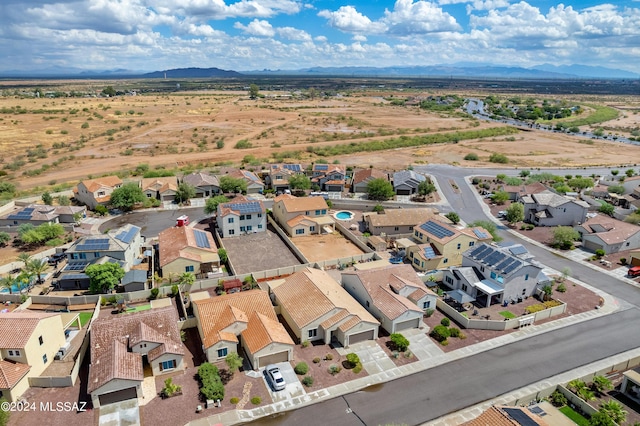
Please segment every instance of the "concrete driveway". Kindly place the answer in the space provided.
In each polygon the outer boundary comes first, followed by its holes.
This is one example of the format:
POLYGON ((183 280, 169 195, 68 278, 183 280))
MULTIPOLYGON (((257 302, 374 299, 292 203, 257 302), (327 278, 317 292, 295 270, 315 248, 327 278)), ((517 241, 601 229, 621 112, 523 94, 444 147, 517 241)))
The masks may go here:
POLYGON ((267 389, 268 389, 273 402, 282 402, 297 397, 305 395, 306 393, 303 386, 300 382, 297 375, 289 362, 283 362, 275 364, 280 370, 286 384, 286 388, 282 391, 274 392, 264 373, 264 369, 260 370, 265 381, 267 389))
POLYGON ((99 426, 138 426, 141 424, 140 419, 140 415, 138 402, 137 398, 106 405, 100 407, 99 422, 99 426))

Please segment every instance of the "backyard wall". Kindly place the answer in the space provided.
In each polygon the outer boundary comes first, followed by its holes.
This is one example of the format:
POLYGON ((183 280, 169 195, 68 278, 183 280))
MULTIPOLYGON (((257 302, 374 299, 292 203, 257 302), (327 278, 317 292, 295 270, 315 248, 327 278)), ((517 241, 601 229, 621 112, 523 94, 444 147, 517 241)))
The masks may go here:
POLYGON ((275 230, 285 243, 290 250, 291 250, 301 263, 305 264, 309 264, 309 261, 298 248, 294 244, 286 233, 278 224, 271 215, 267 215, 268 224, 272 225, 275 230))

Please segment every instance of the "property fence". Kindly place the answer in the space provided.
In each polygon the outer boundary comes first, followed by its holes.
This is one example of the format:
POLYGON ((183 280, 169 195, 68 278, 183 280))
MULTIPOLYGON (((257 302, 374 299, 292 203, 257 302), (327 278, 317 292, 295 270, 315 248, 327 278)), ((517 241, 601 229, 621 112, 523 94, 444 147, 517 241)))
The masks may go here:
POLYGON ((354 244, 361 250, 366 253, 370 253, 374 251, 373 249, 369 247, 366 243, 357 238, 351 231, 339 222, 335 222, 336 229, 346 237, 350 241, 354 244))
POLYGON ((267 215, 267 219, 269 224, 275 229, 277 233, 282 239, 290 250, 291 250, 301 263, 306 264, 310 262, 299 249, 294 244, 286 233, 277 223, 271 216, 272 215, 267 215))

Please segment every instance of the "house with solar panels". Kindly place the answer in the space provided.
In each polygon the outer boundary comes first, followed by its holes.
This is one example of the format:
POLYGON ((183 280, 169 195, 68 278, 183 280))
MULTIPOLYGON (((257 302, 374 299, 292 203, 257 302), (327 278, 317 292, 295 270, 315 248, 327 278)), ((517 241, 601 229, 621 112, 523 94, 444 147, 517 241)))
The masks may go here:
POLYGON ((422 182, 426 180, 426 177, 412 170, 404 170, 393 173, 393 184, 394 190, 397 195, 412 195, 418 193, 418 185, 422 182))
POLYGON ((140 227, 129 224, 123 227, 105 234, 84 236, 78 239, 66 250, 67 263, 61 271, 57 279, 57 287, 61 289, 74 290, 83 290, 89 288, 89 278, 84 272, 87 266, 109 262, 118 263, 127 273, 133 265, 141 262, 140 254, 143 241, 140 227))
POLYGON ((86 215, 86 206, 55 206, 35 204, 30 205, 16 209, 0 218, 0 226, 18 226, 27 223, 37 226, 46 223, 66 223, 75 224, 77 215, 83 217, 86 215))
POLYGON ((449 224, 434 219, 430 219, 414 228, 413 237, 419 244, 406 248, 406 257, 418 271, 431 271, 461 265, 464 252, 480 243, 493 241, 490 233, 482 227, 466 228, 459 229, 449 224))
POLYGON ((276 193, 283 193, 287 190, 290 190, 289 180, 291 176, 298 174, 304 174, 304 170, 300 164, 271 164, 268 168, 266 175, 264 176, 265 184, 276 193))
POLYGON ((451 289, 445 294, 461 303, 473 302, 482 307, 487 307, 493 304, 507 302, 517 302, 536 293, 536 290, 550 283, 550 279, 543 273, 541 265, 532 261, 532 256, 521 244, 505 244, 498 246, 483 243, 468 250, 463 254, 462 266, 450 268, 444 271, 443 284, 451 289))
POLYGON ((157 266, 162 277, 167 277, 171 274, 180 275, 189 271, 197 276, 213 276, 221 274, 220 267, 220 259, 217 252, 218 248, 211 233, 189 227, 173 227, 163 231, 158 235, 157 266))
POLYGON ((223 238, 237 236, 251 233, 264 232, 266 229, 266 210, 262 201, 242 196, 238 196, 228 202, 219 204, 217 208, 217 214, 216 219, 219 231, 223 238))
POLYGON ((334 192, 343 192, 346 184, 346 169, 343 165, 314 164, 312 168, 312 173, 311 182, 319 187, 321 191, 334 192))

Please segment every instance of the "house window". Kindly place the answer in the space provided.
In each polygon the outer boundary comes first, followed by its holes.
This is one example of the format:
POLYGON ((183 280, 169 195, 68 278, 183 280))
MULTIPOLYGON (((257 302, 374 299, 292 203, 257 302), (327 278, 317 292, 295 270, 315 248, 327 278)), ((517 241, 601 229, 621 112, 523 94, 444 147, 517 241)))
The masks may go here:
POLYGON ((484 266, 481 266, 481 270, 483 273, 485 269, 484 266))
POLYGON ((252 226, 250 225, 247 226, 247 231, 252 231, 252 226))
POLYGON ((240 215, 239 220, 245 220, 245 215, 240 215))
POLYGON ((529 279, 529 274, 526 274, 525 277, 525 281, 529 279))
POLYGON ((228 353, 228 348, 222 348, 217 350, 217 354, 218 358, 226 357, 228 353))
POLYGON ((169 361, 164 361, 159 363, 160 372, 161 371, 162 371, 174 369, 176 368, 176 361, 174 360, 167 360, 169 361))
POLYGON ((100 252, 94 252, 94 258, 99 258, 100 256, 100 252))
POLYGON ((423 309, 428 309, 430 306, 430 301, 427 301, 423 302, 423 309))
POLYGON ((367 309, 369 306, 370 308, 370 303, 367 299, 366 304, 367 309))
POLYGON ((462 248, 462 244, 458 243, 458 246, 456 247, 459 251, 461 246, 462 248))
POLYGON ((394 229, 395 231, 399 231, 399 227, 397 226, 395 226, 394 229))
POLYGON ((419 234, 416 230, 414 233, 415 237, 419 237, 419 234))
POLYGON ((240 226, 240 232, 245 232, 246 229, 245 226, 240 226))
POLYGON ((468 288, 466 284, 462 284, 462 285, 461 289, 465 292, 467 292, 468 288))
POLYGON ((258 218, 262 218, 262 213, 258 213, 257 216, 258 218))
POLYGON ((228 217, 228 223, 234 223, 234 218, 230 217, 229 219, 228 217))
POLYGON ((8 353, 9 356, 14 356, 18 357, 21 356, 20 351, 18 350, 9 350, 8 353))
POLYGON ((43 337, 41 336, 39 336, 38 340, 40 345, 43 345, 43 337))
POLYGON ((446 276, 448 277, 445 277, 445 281, 450 284, 453 284, 453 278, 450 277, 450 276, 446 276))
POLYGON ((185 267, 185 272, 194 272, 194 267, 193 265, 189 265, 185 267))
POLYGON ((310 226, 310 232, 315 232, 315 226, 310 226))
POLYGON ((469 243, 469 247, 471 247, 475 245, 475 243, 476 242, 472 241, 470 242, 469 243))
POLYGON ((16 220, 14 220, 13 224, 16 225, 18 225, 18 221, 16 220))
POLYGON ((525 296, 526 294, 526 289, 523 289, 522 291, 522 295, 525 296))
POLYGON ((497 275, 496 273, 492 271, 490 274, 491 279, 496 279, 497 275))
POLYGON ((305 215, 308 216, 309 216, 309 211, 305 211, 305 215))
POLYGON ((147 346, 147 344, 145 343, 141 344, 140 345, 141 350, 142 348, 146 348, 147 346))
POLYGON ((79 259, 86 259, 86 253, 79 253, 79 259))
POLYGON ((308 337, 310 338, 317 337, 317 329, 312 329, 308 330, 308 337))
POLYGON ((251 220, 252 218, 251 214, 247 214, 246 216, 246 220, 251 220))
POLYGON ((413 231, 414 227, 412 226, 410 226, 409 229, 411 231, 413 231))
POLYGON ((412 252, 410 252, 409 255, 410 258, 413 258, 414 257, 414 253, 412 252))
POLYGON ((258 224, 258 229, 262 229, 262 224, 258 224))
POLYGON ((42 357, 44 365, 45 364, 46 364, 48 360, 47 356, 45 353, 42 357))
POLYGON ((229 236, 230 235, 234 235, 235 234, 235 230, 231 229, 228 231, 229 236))
POLYGON ((296 235, 299 235, 304 234, 304 229, 296 229, 296 235))
POLYGON ((327 212, 327 210, 326 209, 322 209, 322 213, 324 216, 327 212))
POLYGON ((419 265, 420 263, 419 259, 418 258, 414 258, 414 264, 419 265))
POLYGON ((321 214, 321 210, 316 210, 315 213, 316 216, 321 214))
POLYGON ((146 194, 147 198, 151 198, 152 196, 152 194, 150 193, 148 193, 146 194))
POLYGON ((443 260, 443 264, 449 263, 448 262, 448 258, 444 258, 443 260))

